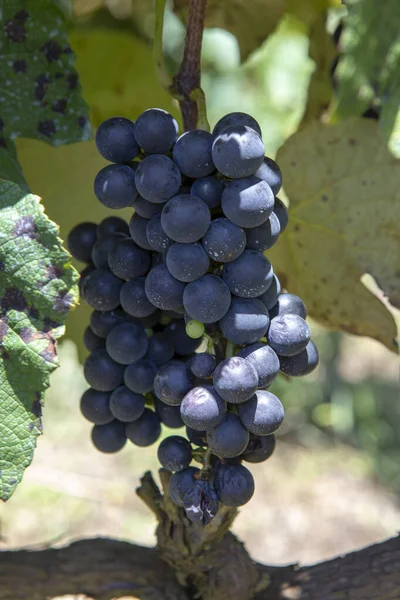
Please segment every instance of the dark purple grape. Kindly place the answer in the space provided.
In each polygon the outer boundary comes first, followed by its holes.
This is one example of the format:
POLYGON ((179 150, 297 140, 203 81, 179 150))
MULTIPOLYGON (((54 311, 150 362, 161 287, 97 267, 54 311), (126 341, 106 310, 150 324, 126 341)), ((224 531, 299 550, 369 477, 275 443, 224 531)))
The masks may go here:
POLYGON ((188 468, 192 458, 192 449, 190 443, 184 438, 180 436, 171 436, 164 439, 160 444, 158 450, 158 459, 162 466, 169 471, 174 472, 178 472, 188 468))
POLYGON ((156 413, 149 409, 145 408, 142 416, 138 419, 127 424, 126 427, 126 434, 128 439, 136 445, 140 447, 146 447, 151 445, 157 441, 161 433, 161 427, 160 420, 156 413))
POLYGON ((219 363, 214 372, 213 379, 213 384, 217 392, 222 398, 228 402, 236 404, 242 403, 249 399, 254 393, 258 386, 258 375, 256 370, 252 364, 244 358, 238 356, 234 356, 219 363))
POLYGON ((111 393, 110 400, 110 409, 115 418, 123 422, 129 422, 137 420, 143 413, 145 408, 145 397, 141 394, 135 393, 123 385, 117 388, 111 393))
POLYGON ((104 453, 115 453, 121 450, 126 445, 126 437, 124 424, 117 420, 114 420, 109 423, 102 425, 93 425, 91 436, 92 442, 96 449, 104 453))
POLYGON ((226 402, 220 397, 212 386, 202 386, 196 387, 189 391, 184 397, 181 404, 181 416, 185 424, 195 430, 202 431, 211 429, 219 424, 222 420, 226 412, 226 402))
POLYGON ((81 398, 80 405, 80 409, 83 416, 89 421, 95 424, 100 425, 106 424, 112 421, 114 417, 110 410, 109 404, 110 396, 110 392, 103 392, 90 388, 85 391, 81 398))
POLYGON ((70 232, 68 236, 67 243, 68 250, 75 259, 85 263, 90 263, 92 259, 92 249, 97 239, 97 224, 90 222, 84 222, 75 226, 70 232))
POLYGON ((226 506, 235 507, 241 506, 247 503, 253 495, 255 489, 253 476, 247 468, 239 464, 223 464, 218 467, 215 477, 214 484, 220 502, 226 506))
POLYGON ((207 442, 213 453, 222 458, 232 458, 240 455, 245 449, 249 441, 249 433, 242 423, 239 417, 235 414, 228 411, 219 425, 207 432, 207 442))
POLYGON ((275 432, 281 426, 284 416, 284 409, 282 403, 275 395, 268 391, 258 390, 248 401, 240 405, 239 410, 240 417, 244 426, 252 433, 258 435, 268 435, 275 432))

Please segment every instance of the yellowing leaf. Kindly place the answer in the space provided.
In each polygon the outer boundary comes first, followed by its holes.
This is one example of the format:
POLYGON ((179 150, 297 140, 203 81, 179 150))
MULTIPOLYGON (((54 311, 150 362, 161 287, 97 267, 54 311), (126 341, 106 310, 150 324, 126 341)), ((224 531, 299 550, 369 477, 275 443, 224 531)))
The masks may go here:
POLYGON ((150 45, 136 38, 124 31, 117 31, 104 28, 96 29, 77 29, 71 32, 70 37, 71 46, 76 54, 76 66, 79 73, 83 91, 83 95, 90 107, 91 118, 93 125, 97 126, 104 120, 112 116, 119 115, 134 119, 145 109, 154 106, 167 110, 179 118, 179 113, 169 93, 162 87, 157 78, 150 45))
POLYGON ((293 135, 279 151, 277 160, 283 172, 285 190, 290 200, 290 224, 276 247, 268 253, 278 273, 282 273, 286 287, 303 298, 309 308, 310 315, 328 326, 377 339, 391 349, 395 349, 396 326, 392 316, 383 303, 366 288, 359 279, 366 273, 372 275, 385 295, 394 306, 400 306, 400 164, 389 152, 382 137, 378 132, 376 123, 363 119, 353 119, 336 125, 314 124, 293 135))

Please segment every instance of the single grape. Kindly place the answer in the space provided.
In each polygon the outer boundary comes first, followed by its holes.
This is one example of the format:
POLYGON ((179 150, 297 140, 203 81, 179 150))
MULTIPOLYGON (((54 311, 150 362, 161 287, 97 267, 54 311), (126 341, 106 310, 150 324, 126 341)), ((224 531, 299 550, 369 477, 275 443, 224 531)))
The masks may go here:
POLYGON ((166 234, 175 242, 186 243, 196 242, 202 238, 208 229, 211 220, 210 211, 206 203, 201 199, 189 194, 180 194, 169 200, 162 210, 161 217, 161 225, 166 234))
POLYGON ((111 394, 110 399, 110 409, 115 418, 123 422, 130 422, 136 420, 143 414, 145 407, 145 399, 144 395, 133 392, 124 385, 122 385, 114 390, 111 394))
POLYGON ((281 232, 283 232, 286 227, 288 223, 288 210, 286 206, 279 198, 275 198, 275 202, 273 211, 276 215, 278 217, 280 224, 281 232))
POLYGON ((260 252, 253 250, 246 249, 234 261, 224 264, 222 274, 224 280, 233 295, 245 298, 252 298, 257 297, 264 293, 272 283, 273 277, 273 269, 271 264, 265 256, 260 252))
POLYGON ((123 383, 123 377, 124 367, 112 360, 105 349, 100 349, 91 353, 84 363, 84 376, 89 385, 96 390, 106 392, 111 391, 123 383))
POLYGON ((256 370, 252 364, 244 358, 238 356, 234 356, 224 360, 218 364, 214 372, 213 379, 214 388, 221 397, 228 402, 236 404, 244 402, 252 396, 258 387, 258 375, 256 370))
POLYGON ((177 140, 173 149, 173 160, 183 174, 188 177, 193 178, 205 177, 210 175, 215 171, 215 167, 213 163, 211 151, 214 139, 213 135, 204 130, 197 129, 184 132, 177 140))
POLYGON ((194 376, 188 368, 185 363, 177 360, 172 360, 160 367, 154 380, 154 392, 157 397, 165 403, 172 406, 179 405, 184 397, 194 385, 194 376))
POLYGON ((181 306, 183 302, 183 293, 185 288, 185 284, 179 281, 172 276, 164 263, 151 269, 146 278, 145 285, 146 295, 151 303, 158 308, 165 310, 175 310, 181 306))
POLYGON ((284 315, 273 318, 271 322, 267 337, 269 345, 273 348, 278 355, 287 356, 292 356, 297 354, 305 349, 310 339, 311 332, 305 320, 300 316, 293 314, 284 314, 284 315))
POLYGON ((271 434, 266 436, 257 436, 251 435, 249 442, 246 448, 241 456, 242 460, 252 463, 259 463, 263 462, 272 456, 275 449, 276 443, 275 434, 271 434))
POLYGON ((222 194, 221 204, 224 215, 233 223, 240 227, 251 228, 259 226, 266 222, 273 211, 274 205, 274 196, 272 191, 266 182, 255 177, 249 177, 233 180, 227 184, 222 194))
POLYGON ((147 317, 157 310, 155 306, 148 300, 145 290, 145 277, 138 277, 140 278, 130 280, 123 284, 120 293, 120 302, 122 307, 126 312, 127 314, 137 318, 147 317))
POLYGON ((207 442, 213 453, 222 458, 232 458, 240 455, 245 449, 249 441, 249 432, 245 428, 237 415, 228 411, 219 425, 207 432, 207 442))
POLYGON ((206 446, 206 436, 207 432, 205 431, 199 431, 195 430, 190 427, 186 426, 186 434, 190 443, 197 446, 202 447, 206 446))
POLYGON ((267 290, 267 291, 262 294, 259 298, 264 304, 268 311, 272 309, 272 308, 276 303, 278 299, 279 295, 281 291, 281 286, 278 277, 274 274, 271 284, 267 290))
POLYGON ((196 339, 202 338, 205 332, 205 328, 204 324, 192 319, 190 319, 186 324, 185 330, 189 337, 196 339))
POLYGON ((200 339, 194 339, 187 335, 185 323, 181 321, 174 320, 165 328, 165 334, 172 343, 174 345, 176 354, 182 356, 189 356, 194 353, 201 343, 200 339))
POLYGON ((97 228, 97 235, 98 239, 105 236, 115 233, 121 233, 125 235, 129 235, 129 230, 128 225, 125 220, 119 217, 114 216, 110 216, 103 219, 100 223, 97 228))
POLYGON ((319 360, 319 356, 317 348, 313 341, 309 341, 305 349, 299 353, 293 356, 280 356, 280 370, 287 375, 292 376, 302 376, 310 373, 318 366, 319 360))
POLYGON ((126 238, 117 242, 109 254, 108 259, 108 263, 111 270, 118 278, 126 280, 136 278, 147 274, 151 264, 151 254, 147 251, 140 247, 132 239, 126 238))
POLYGON ((204 236, 202 242, 207 254, 214 260, 218 262, 228 262, 234 260, 244 251, 246 244, 246 235, 243 229, 232 223, 229 219, 223 218, 217 218, 212 221, 208 230, 204 236))
POLYGON ((112 117, 102 122, 97 130, 95 138, 96 145, 99 152, 105 159, 115 163, 122 163, 130 161, 138 155, 140 150, 135 138, 135 126, 134 122, 124 117, 112 117))
POLYGON ((202 199, 206 203, 210 210, 219 206, 221 202, 221 198, 224 187, 224 184, 221 180, 214 176, 207 176, 196 179, 192 184, 190 190, 190 194, 202 199))
POLYGON ((251 249, 260 251, 264 251, 271 248, 277 241, 281 232, 279 219, 273 211, 266 222, 260 225, 246 230, 246 246, 251 249))
POLYGON ((115 232, 104 236, 98 239, 94 245, 92 251, 92 258, 93 262, 97 269, 110 270, 109 265, 108 258, 110 253, 119 241, 128 239, 123 233, 119 232, 115 232))
POLYGON ((248 401, 240 405, 239 410, 239 414, 243 424, 251 433, 258 435, 268 435, 275 432, 281 426, 284 416, 284 409, 282 403, 275 395, 268 391, 262 390, 258 390, 248 401))
POLYGON ((149 243, 153 250, 160 253, 165 253, 172 244, 174 243, 172 239, 168 237, 168 236, 163 229, 161 223, 161 214, 158 214, 151 218, 147 225, 146 232, 147 239, 149 243))
POLYGON ((282 174, 280 169, 276 162, 272 159, 266 156, 265 155, 263 162, 259 168, 255 173, 255 176, 265 181, 271 188, 275 196, 278 193, 282 185, 282 174))
POLYGON ((126 425, 126 436, 131 442, 140 447, 146 447, 151 445, 157 441, 161 433, 161 427, 160 420, 156 413, 146 407, 140 418, 131 422, 126 425))
POLYGON ((172 359, 175 350, 173 344, 168 336, 164 333, 154 333, 149 340, 148 345, 148 350, 146 356, 146 358, 154 362, 156 365, 158 367, 165 364, 172 359))
POLYGON ((135 172, 135 181, 137 190, 142 197, 147 200, 154 203, 164 203, 178 193, 181 183, 181 175, 179 169, 171 159, 161 154, 152 154, 142 160, 135 172))
POLYGON ((68 236, 67 243, 68 250, 75 259, 85 263, 90 263, 92 259, 92 249, 97 239, 97 224, 90 222, 84 222, 73 227, 68 236))
POLYGON ((90 326, 87 326, 84 332, 83 337, 83 342, 86 349, 90 352, 105 347, 105 340, 94 333, 90 326))
POLYGON ((190 488, 192 488, 196 480, 194 476, 200 472, 198 468, 194 467, 188 467, 188 468, 173 474, 170 480, 169 485, 168 493, 172 501, 178 506, 184 508, 184 502, 183 500, 186 493, 190 488))
POLYGON ((218 135, 228 127, 235 126, 245 126, 249 127, 257 132, 259 136, 262 136, 261 128, 256 120, 250 115, 246 113, 240 112, 233 112, 226 115, 219 120, 214 127, 213 132, 214 137, 218 135))
POLYGON ((80 409, 83 416, 89 421, 95 424, 100 425, 106 424, 112 421, 114 417, 110 410, 109 402, 110 398, 110 392, 103 392, 90 388, 85 391, 80 400, 80 409))
POLYGON ((180 406, 171 406, 166 404, 160 400, 156 396, 154 399, 154 408, 156 413, 159 417, 161 422, 167 427, 173 429, 178 429, 184 427, 184 424, 181 418, 180 413, 180 406))
POLYGON ((102 338, 106 338, 111 329, 120 323, 124 322, 124 315, 121 310, 117 309, 118 310, 102 311, 93 311, 90 318, 90 326, 96 335, 102 338))
POLYGON ((98 200, 106 207, 112 209, 121 209, 132 205, 137 195, 137 191, 135 183, 135 172, 130 166, 119 164, 113 164, 107 166, 100 170, 95 179, 94 184, 94 192, 98 200))
POLYGON ((215 275, 207 274, 199 279, 186 285, 183 294, 183 305, 188 315, 193 319, 202 323, 213 323, 221 319, 226 315, 231 303, 231 295, 228 287, 221 278, 215 275))
POLYGON ((188 468, 192 458, 192 449, 190 443, 184 438, 176 435, 165 438, 160 444, 158 450, 158 459, 162 466, 169 471, 174 472, 178 472, 188 468))
POLYGON ((262 343, 254 343, 239 350, 238 355, 252 364, 256 371, 258 376, 258 387, 263 388, 271 384, 279 372, 280 366, 279 358, 271 347, 262 343))
POLYGON ((183 507, 185 510, 186 515, 194 524, 204 526, 208 525, 218 512, 218 497, 213 485, 210 481, 201 479, 195 480, 192 486, 188 488, 183 498, 183 507))
POLYGON ((86 301, 93 309, 103 311, 113 310, 119 306, 119 296, 122 285, 122 281, 116 277, 110 272, 102 270, 95 270, 85 278, 82 289, 84 298, 86 301))
POLYGON ((109 423, 102 425, 93 425, 91 436, 92 442, 96 449, 104 453, 115 453, 121 450, 126 445, 126 436, 124 424, 117 420, 114 420, 109 423))
POLYGON ((139 195, 138 195, 134 202, 133 207, 136 213, 143 218, 150 219, 154 216, 162 211, 164 204, 156 204, 148 201, 143 198, 139 195))
POLYGON ((138 214, 134 213, 131 218, 129 224, 129 229, 131 237, 136 244, 141 248, 145 250, 153 250, 152 246, 149 242, 147 238, 147 227, 149 220, 139 216, 138 214))
POLYGON ((250 500, 254 493, 255 486, 253 476, 247 468, 239 464, 223 464, 218 467, 215 476, 214 485, 220 502, 226 506, 232 507, 236 507, 244 505, 250 500))
POLYGON ((133 392, 140 394, 146 394, 153 390, 154 384, 154 379, 157 373, 157 367, 154 362, 148 359, 141 359, 128 365, 124 372, 124 384, 133 392))
POLYGON ((213 386, 202 386, 191 389, 184 397, 181 404, 181 417, 185 424, 195 430, 202 431, 211 429, 219 424, 222 420, 226 412, 226 403, 217 393, 213 386))
POLYGON ((284 293, 279 295, 276 303, 270 310, 270 315, 271 319, 277 316, 281 316, 285 314, 295 314, 305 319, 307 315, 306 307, 303 301, 297 296, 293 294, 288 293, 284 293))
POLYGON ((264 158, 264 145, 262 139, 256 131, 246 126, 240 125, 234 125, 223 129, 215 138, 212 147, 212 159, 218 171, 227 177, 234 179, 238 179, 248 177, 254 174, 261 165, 264 158))
POLYGON ((174 117, 166 111, 158 108, 152 108, 146 110, 139 115, 135 124, 135 136, 139 146, 143 149, 146 154, 167 154, 171 149, 177 139, 178 131, 178 124, 174 117))
POLYGON ((116 326, 111 330, 106 339, 106 349, 111 358, 122 365, 126 365, 136 361, 144 357, 148 349, 149 342, 143 327, 134 323, 123 323, 116 326))
POLYGON ((266 335, 270 321, 267 310, 262 302, 257 298, 253 298, 249 299, 232 297, 231 305, 227 313, 219 322, 220 327, 224 337, 234 344, 239 345, 251 344, 256 342, 266 335))
POLYGON ((203 247, 200 243, 185 244, 179 243, 174 243, 168 250, 166 256, 166 264, 171 274, 180 281, 185 282, 191 282, 203 276, 209 270, 210 261, 203 247))
POLYGON ((207 378, 211 377, 215 369, 216 365, 216 359, 214 355, 205 352, 194 354, 192 358, 190 359, 189 364, 190 369, 195 376, 201 378, 207 378))

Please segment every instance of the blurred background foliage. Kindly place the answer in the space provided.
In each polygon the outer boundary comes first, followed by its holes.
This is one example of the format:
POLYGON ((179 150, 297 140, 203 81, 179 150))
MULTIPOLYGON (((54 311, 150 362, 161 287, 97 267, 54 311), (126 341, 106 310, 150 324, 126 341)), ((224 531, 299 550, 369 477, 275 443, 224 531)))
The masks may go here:
MULTIPOLYGON (((223 115, 234 110, 252 113, 262 127, 267 154, 274 156, 288 137, 314 120, 335 122, 350 114, 379 119, 382 99, 389 91, 383 80, 371 87, 369 82, 383 56, 388 57, 383 76, 393 86, 390 104, 383 116, 382 129, 392 151, 396 153, 396 126, 400 98, 393 90, 399 80, 399 67, 395 60, 399 30, 381 48, 369 48, 369 56, 375 52, 375 61, 368 61, 351 99, 349 89, 352 72, 359 69, 360 51, 349 28, 344 43, 341 37, 342 20, 350 9, 353 32, 374 15, 373 1, 347 1, 347 7, 335 0, 276 1, 256 0, 250 10, 248 2, 237 2, 228 20, 229 2, 210 0, 209 25, 204 34, 202 61, 202 86, 206 95, 209 121, 212 125, 223 115), (339 69, 344 81, 343 94, 338 96, 338 57, 350 50, 339 69), (263 12, 271 10, 270 19, 260 20, 257 5, 262 5, 263 12), (255 18, 243 20, 244 13, 255 18)), ((393 524, 398 518, 397 506, 400 489, 400 417, 398 357, 378 342, 325 329, 316 323, 312 323, 315 339, 321 354, 321 364, 317 371, 303 380, 279 378, 272 390, 279 395, 286 409, 286 421, 279 433, 279 440, 297 448, 296 457, 284 451, 272 461, 297 481, 309 481, 310 464, 321 459, 331 470, 332 462, 351 478, 380 483, 392 492, 393 524)), ((178 107, 157 80, 151 57, 151 39, 154 26, 153 3, 148 0, 75 0, 69 34, 85 97, 89 104, 92 123, 96 127, 106 118, 118 114, 135 119, 142 110, 155 105, 170 111, 179 119, 178 107)), ((97 153, 93 141, 55 148, 35 140, 19 139, 17 143, 18 156, 30 188, 44 198, 47 213, 60 227, 64 240, 73 225, 84 220, 99 221, 107 213, 94 197, 91 184, 97 172, 105 163, 97 153)), ((61 462, 67 470, 72 460, 87 461, 100 477, 105 463, 105 473, 112 477, 107 492, 111 504, 120 491, 117 474, 131 473, 129 494, 143 469, 139 451, 122 453, 122 458, 99 457, 87 442, 89 425, 74 425, 79 419, 77 400, 84 386, 76 348, 82 361, 84 353, 80 340, 90 312, 87 307, 81 307, 70 316, 66 342, 61 348, 62 368, 53 378, 54 384, 48 394, 47 427, 53 430, 47 442, 39 441, 57 454, 58 442, 65 450, 61 462), (67 458, 73 446, 77 453, 67 458)), ((185 32, 184 21, 187 1, 169 2, 165 20, 164 43, 167 65, 175 73, 182 57, 185 32)), ((29 485, 21 487, 9 504, 10 510, 21 505, 25 494, 38 494, 33 478, 36 462, 43 460, 45 448, 26 475, 29 485)), ((385 38, 383 26, 391 13, 394 25, 400 21, 398 8, 383 11, 380 22, 381 40, 385 38)), ((55 495, 45 502, 61 503, 59 489, 45 469, 42 474, 55 495)), ((139 521, 127 517, 126 530, 139 529, 138 538, 148 542, 147 533, 141 536, 139 521)), ((78 479, 71 484, 77 497, 85 497, 91 484, 81 487, 78 479)), ((267 481, 275 471, 269 462, 261 467, 267 481)), ((333 494, 344 494, 345 478, 333 494)), ((388 308, 399 326, 399 315, 393 307, 388 308)), ((142 456, 154 467, 150 454, 145 449, 142 456)), ((384 511, 386 501, 371 500, 384 511)), ((394 204, 392 219, 400 208, 394 204)), ((296 558, 285 554, 283 559, 292 560, 296 558)), ((342 551, 340 545, 328 551, 342 551)), ((15 543, 26 538, 15 536, 15 543)))

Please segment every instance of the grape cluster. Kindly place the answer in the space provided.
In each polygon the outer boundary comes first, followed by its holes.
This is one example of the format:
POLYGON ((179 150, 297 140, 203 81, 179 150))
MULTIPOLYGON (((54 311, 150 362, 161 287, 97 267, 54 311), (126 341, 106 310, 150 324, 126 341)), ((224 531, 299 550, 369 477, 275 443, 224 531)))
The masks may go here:
POLYGON ((216 515, 220 503, 234 508, 248 502, 254 491, 253 476, 241 462, 256 463, 269 459, 275 448, 274 432, 280 427, 285 413, 281 401, 268 389, 280 371, 292 377, 310 373, 318 364, 318 353, 306 321, 306 307, 298 296, 282 292, 280 282, 264 252, 273 247, 288 221, 287 209, 277 195, 282 183, 281 170, 273 160, 265 156, 260 126, 249 114, 235 113, 224 116, 210 133, 193 129, 178 136, 178 126, 171 114, 159 109, 148 109, 134 122, 122 117, 109 118, 98 129, 95 142, 101 155, 112 162, 98 173, 93 186, 98 200, 111 209, 131 207, 135 210, 129 224, 117 216, 106 217, 100 224, 82 223, 72 230, 67 241, 73 257, 88 264, 81 274, 81 295, 93 310, 83 341, 90 354, 84 365, 85 378, 90 387, 81 398, 81 412, 93 425, 92 442, 101 452, 118 452, 128 440, 139 446, 149 446, 160 438, 162 424, 173 429, 186 426, 187 438, 173 435, 160 442, 157 455, 162 466, 173 473, 169 489, 171 498, 193 522, 207 524, 216 515), (194 459, 202 468, 190 466, 194 459))

